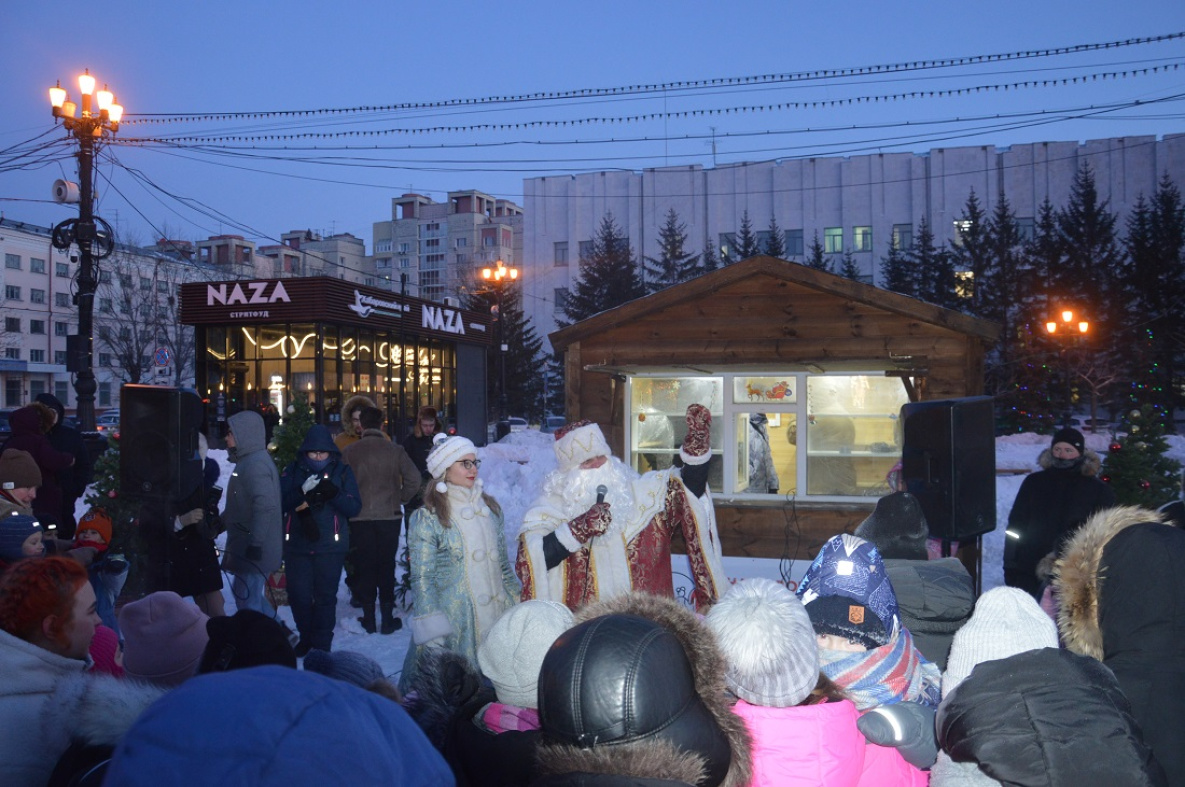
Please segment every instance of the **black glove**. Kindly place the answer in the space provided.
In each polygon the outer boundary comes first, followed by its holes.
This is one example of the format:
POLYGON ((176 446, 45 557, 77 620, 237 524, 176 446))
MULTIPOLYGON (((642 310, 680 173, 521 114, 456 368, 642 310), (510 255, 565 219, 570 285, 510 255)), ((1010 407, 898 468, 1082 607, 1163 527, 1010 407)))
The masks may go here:
POLYGON ((339 492, 339 490, 329 478, 323 478, 319 483, 304 495, 306 502, 311 506, 317 506, 322 505, 336 497, 339 492))
POLYGON ((319 541, 320 535, 319 528, 311 509, 306 507, 297 511, 301 534, 308 542, 315 542, 319 541))
POLYGON ((108 556, 102 563, 100 569, 101 573, 112 575, 117 575, 128 570, 128 562, 123 558, 119 556, 108 556))
POLYGON ((246 550, 245 557, 248 561, 257 562, 261 561, 263 556, 262 553, 262 547, 257 545, 249 545, 246 550))

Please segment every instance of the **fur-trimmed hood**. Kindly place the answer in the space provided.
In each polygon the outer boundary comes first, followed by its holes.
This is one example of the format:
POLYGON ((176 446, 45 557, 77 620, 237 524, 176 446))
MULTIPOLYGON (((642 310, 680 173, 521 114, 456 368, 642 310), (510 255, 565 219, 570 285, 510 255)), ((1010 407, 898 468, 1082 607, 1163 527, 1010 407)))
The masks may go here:
MULTIPOLYGON (((1101 469, 1102 461, 1099 455, 1091 449, 1087 448, 1082 452, 1083 462, 1079 465, 1079 469, 1082 475, 1090 477, 1097 477, 1101 469)), ((1053 459, 1051 448, 1046 447, 1041 453, 1038 458, 1038 463, 1042 469, 1049 469, 1053 468, 1053 459)))
MULTIPOLYGON (((721 787, 740 787, 749 783, 752 777, 750 737, 743 721, 733 713, 727 697, 725 681, 725 661, 712 631, 689 609, 672 599, 643 593, 631 593, 585 606, 576 614, 576 625, 608 615, 630 615, 650 620, 673 634, 682 646, 691 668, 696 693, 726 738, 731 752, 731 762, 721 787)), ((542 774, 586 773, 627 775, 636 777, 674 779, 692 784, 701 784, 705 774, 702 756, 682 750, 659 738, 585 748, 548 739, 545 728, 544 742, 539 746, 538 758, 542 774)))
POLYGON ((72 742, 95 746, 114 746, 144 710, 166 693, 166 689, 136 680, 89 672, 81 672, 67 676, 60 680, 45 707, 41 720, 42 733, 47 740, 68 733, 72 742))
POLYGON ((364 407, 376 407, 375 401, 369 397, 361 394, 356 394, 349 397, 342 406, 341 413, 341 420, 344 425, 349 425, 353 417, 354 412, 364 407))
POLYGON ((1105 578, 1099 575, 1105 547, 1120 532, 1137 524, 1150 523, 1167 524, 1162 514, 1135 506, 1121 506, 1102 511, 1094 515, 1070 538, 1054 566, 1054 587, 1059 597, 1058 627, 1063 643, 1071 651, 1100 660, 1104 659, 1104 646, 1099 617, 1099 598, 1105 578))

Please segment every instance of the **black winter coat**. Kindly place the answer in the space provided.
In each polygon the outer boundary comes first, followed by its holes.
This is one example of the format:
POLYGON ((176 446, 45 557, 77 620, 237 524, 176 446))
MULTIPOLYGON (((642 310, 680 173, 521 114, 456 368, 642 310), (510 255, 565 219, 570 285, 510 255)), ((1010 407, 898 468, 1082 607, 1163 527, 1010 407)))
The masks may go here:
POLYGON ((1004 784, 1043 785, 1074 785, 1078 787, 1146 787, 1166 785, 1164 774, 1147 745, 1113 674, 1096 660, 1054 648, 1044 648, 981 663, 940 703, 935 722, 939 746, 955 762, 974 762, 988 776, 1004 784))
POLYGON ((974 581, 960 560, 952 557, 932 561, 922 560, 884 559, 885 570, 894 590, 903 624, 912 634, 915 646, 922 655, 944 671, 954 634, 971 616, 975 602, 974 581))
POLYGON ((1083 455, 1081 462, 1069 469, 1059 469, 1052 466, 1052 454, 1047 448, 1039 457, 1039 463, 1044 469, 1026 477, 1018 493, 1009 516, 1008 534, 1005 540, 1004 567, 1006 571, 1016 572, 1033 584, 1028 590, 1037 587, 1036 572, 1038 563, 1047 555, 1058 551, 1063 541, 1094 513, 1112 507, 1116 500, 1110 486, 1096 478, 1100 465, 1099 455, 1088 449, 1083 455))

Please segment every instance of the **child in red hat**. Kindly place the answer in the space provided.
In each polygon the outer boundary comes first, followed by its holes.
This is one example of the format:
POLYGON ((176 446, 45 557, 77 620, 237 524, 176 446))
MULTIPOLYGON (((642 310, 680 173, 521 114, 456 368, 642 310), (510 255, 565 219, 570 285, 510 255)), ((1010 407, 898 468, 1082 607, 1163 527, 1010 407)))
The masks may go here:
POLYGON ((88 570, 97 601, 97 611, 104 625, 119 633, 118 622, 115 613, 115 602, 126 581, 129 565, 122 555, 108 552, 113 533, 113 522, 103 508, 93 507, 78 522, 74 543, 74 547, 91 547, 97 550, 95 559, 88 570))

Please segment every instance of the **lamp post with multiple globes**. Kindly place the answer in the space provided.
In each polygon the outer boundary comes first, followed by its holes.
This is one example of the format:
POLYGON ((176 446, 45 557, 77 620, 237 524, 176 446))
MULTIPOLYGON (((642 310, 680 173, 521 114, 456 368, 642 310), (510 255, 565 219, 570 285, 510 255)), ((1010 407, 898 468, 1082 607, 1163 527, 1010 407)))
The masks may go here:
POLYGON ((1090 322, 1080 318, 1076 319, 1074 310, 1066 308, 1045 323, 1045 329, 1050 337, 1060 342, 1063 346, 1060 352, 1063 358, 1063 364, 1066 381, 1066 413, 1064 417, 1064 425, 1068 426, 1072 424, 1073 398, 1072 377, 1073 379, 1072 360, 1069 355, 1069 349, 1082 343, 1089 333, 1091 326, 1090 322))
POLYGON ((504 288, 508 282, 517 280, 519 276, 519 271, 516 267, 506 266, 500 258, 493 266, 483 267, 481 271, 482 281, 492 286, 496 295, 496 320, 498 324, 499 369, 499 403, 498 408, 499 420, 504 422, 508 418, 507 405, 506 378, 506 362, 505 358, 508 347, 506 343, 505 330, 505 324, 503 320, 503 300, 504 288))
POLYGON ((107 86, 96 92, 96 79, 87 71, 78 78, 81 107, 72 101, 60 82, 49 90, 53 116, 78 143, 78 169, 79 183, 76 198, 67 184, 67 193, 60 201, 79 203, 79 217, 61 222, 53 228, 52 239, 54 247, 64 251, 77 244, 79 266, 76 297, 79 317, 78 335, 68 338, 69 371, 76 373, 75 382, 77 413, 81 432, 95 431, 94 399, 97 387, 93 367, 93 317, 94 297, 98 283, 95 261, 109 255, 114 250, 114 235, 109 223, 94 215, 93 175, 96 148, 117 131, 124 112, 107 86))

